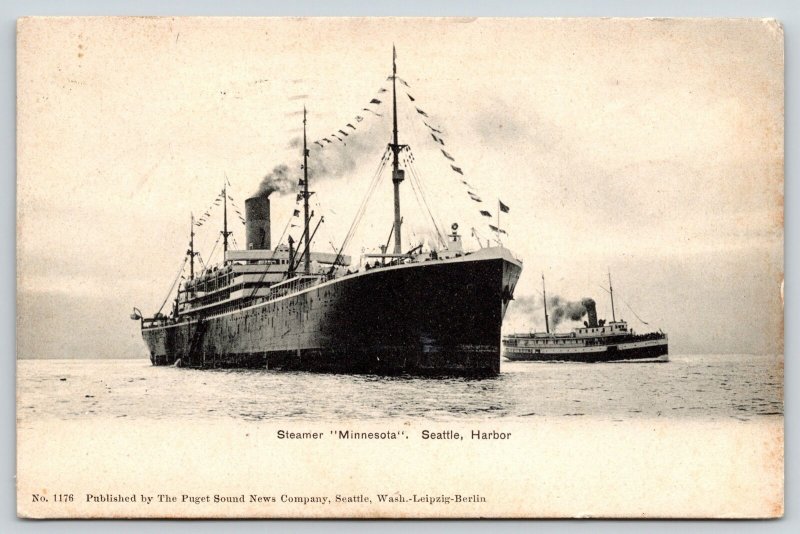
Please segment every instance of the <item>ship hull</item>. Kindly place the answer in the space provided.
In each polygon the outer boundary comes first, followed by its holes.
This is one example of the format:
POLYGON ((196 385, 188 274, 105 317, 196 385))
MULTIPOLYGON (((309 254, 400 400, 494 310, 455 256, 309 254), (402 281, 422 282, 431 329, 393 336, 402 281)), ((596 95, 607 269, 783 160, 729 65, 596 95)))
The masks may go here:
POLYGON ((377 268, 324 283, 296 294, 200 321, 183 321, 173 325, 142 329, 154 365, 179 365, 204 368, 239 367, 348 373, 487 376, 499 373, 502 319, 521 271, 521 265, 503 249, 485 249, 472 255, 450 260, 377 268))
POLYGON ((556 348, 544 348, 537 351, 526 348, 505 348, 504 357, 510 361, 554 361, 594 363, 601 362, 668 362, 668 342, 664 339, 646 341, 564 349, 556 348))

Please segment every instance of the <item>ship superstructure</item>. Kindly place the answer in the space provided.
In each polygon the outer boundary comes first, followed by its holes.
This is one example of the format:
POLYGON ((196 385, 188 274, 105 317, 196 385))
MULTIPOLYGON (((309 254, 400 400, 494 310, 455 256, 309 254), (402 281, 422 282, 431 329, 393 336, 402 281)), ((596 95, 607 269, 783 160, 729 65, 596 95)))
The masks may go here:
POLYGON ((523 266, 499 240, 472 251, 465 249, 456 222, 437 248, 425 250, 421 245, 403 251, 401 233, 400 187, 406 176, 401 163, 410 161, 410 148, 398 141, 396 54, 393 59, 392 84, 393 133, 381 163, 391 165, 394 200, 392 253, 385 245, 378 254, 365 254, 366 263, 355 267, 343 252, 350 235, 335 253, 312 251, 313 238, 323 219, 314 220, 309 208, 309 165, 313 165, 306 138, 306 113, 303 119, 303 176, 298 201, 302 201, 303 233, 297 243, 291 238, 272 247, 269 195, 258 195, 245 201, 246 249, 232 250, 228 248, 227 191, 222 192, 224 214, 222 263, 195 276, 194 225, 187 254, 191 275, 179 288, 171 314, 144 318, 137 309, 132 317, 138 319, 153 364, 198 367, 243 367, 340 372, 487 375, 499 373, 501 324, 523 266))

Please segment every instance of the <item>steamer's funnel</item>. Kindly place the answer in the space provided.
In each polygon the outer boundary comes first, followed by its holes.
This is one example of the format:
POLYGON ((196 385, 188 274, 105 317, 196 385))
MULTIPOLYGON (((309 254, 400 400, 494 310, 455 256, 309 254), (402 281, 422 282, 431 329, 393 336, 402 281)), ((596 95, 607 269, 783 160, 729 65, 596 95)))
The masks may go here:
POLYGON ((245 201, 246 238, 247 244, 247 249, 271 249, 270 218, 270 202, 267 195, 261 195, 250 198, 245 201))

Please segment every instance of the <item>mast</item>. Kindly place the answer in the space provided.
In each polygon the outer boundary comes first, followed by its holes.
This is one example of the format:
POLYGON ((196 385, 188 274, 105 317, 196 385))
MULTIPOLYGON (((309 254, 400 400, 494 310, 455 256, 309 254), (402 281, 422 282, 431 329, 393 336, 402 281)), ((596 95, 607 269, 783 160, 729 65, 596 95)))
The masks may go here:
POLYGON ((304 233, 305 237, 304 244, 304 270, 306 274, 310 274, 310 231, 309 226, 310 222, 309 217, 309 201, 308 178, 308 155, 306 131, 306 117, 307 113, 304 105, 303 116, 303 155, 304 187, 303 191, 304 203, 304 224, 305 228, 304 233))
POLYGON ((288 278, 292 278, 294 270, 294 259, 295 253, 294 244, 294 240, 291 235, 288 236, 289 252, 289 268, 287 274, 288 278))
POLYGON ((393 153, 393 165, 392 180, 394 187, 394 254, 401 254, 401 229, 400 196, 399 187, 404 178, 404 174, 399 168, 399 152, 401 149, 398 138, 397 101, 396 94, 396 50, 393 44, 393 64, 392 87, 393 109, 393 143, 389 145, 393 153))
POLYGON ((547 310, 546 296, 545 285, 545 281, 543 273, 542 274, 542 286, 543 288, 542 295, 543 293, 544 311, 546 327, 546 331, 548 334, 550 333, 549 328, 549 320, 547 310))
POLYGON ((192 212, 191 216, 190 237, 189 249, 188 252, 190 259, 190 280, 194 280, 194 258, 196 254, 194 251, 194 217, 192 212))
POLYGON ((223 237, 223 248, 224 252, 223 257, 223 265, 225 261, 225 256, 228 250, 228 237, 233 233, 228 231, 227 220, 227 182, 225 182, 223 188, 223 196, 224 212, 223 229, 222 233, 223 237))
POLYGON ((609 291, 611 303, 612 311, 612 322, 616 322, 615 315, 614 305, 613 294, 613 289, 611 281, 610 270, 610 268, 608 272, 609 287, 609 291))

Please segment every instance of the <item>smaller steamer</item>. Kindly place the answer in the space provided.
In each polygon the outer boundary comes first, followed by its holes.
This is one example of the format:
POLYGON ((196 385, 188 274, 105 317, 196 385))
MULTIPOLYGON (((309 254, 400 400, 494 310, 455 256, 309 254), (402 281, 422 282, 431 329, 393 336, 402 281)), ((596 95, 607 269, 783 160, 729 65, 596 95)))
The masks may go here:
POLYGON ((514 333, 503 338, 504 356, 508 361, 555 361, 594 362, 628 361, 647 362, 668 362, 668 335, 660 331, 642 334, 634 333, 623 320, 616 321, 614 309, 613 291, 609 274, 609 293, 611 297, 612 321, 598 320, 594 300, 585 298, 582 302, 587 317, 583 327, 579 327, 568 333, 551 333, 544 287, 544 277, 542 277, 546 332, 514 333))

